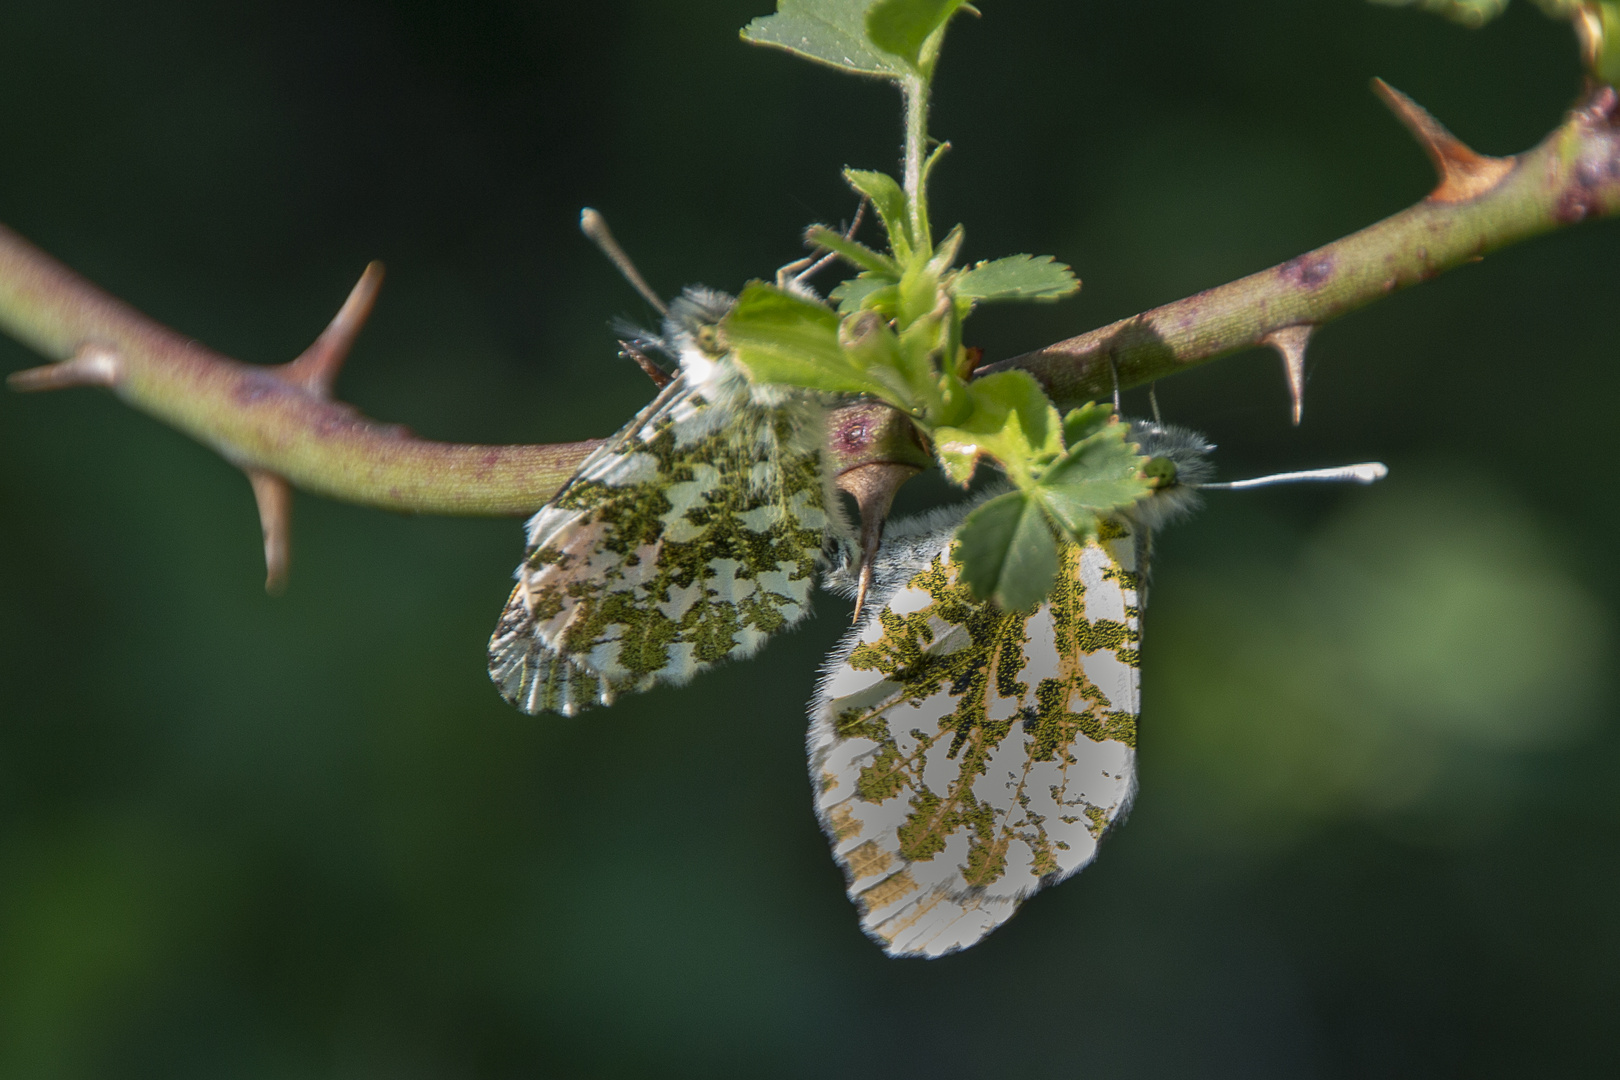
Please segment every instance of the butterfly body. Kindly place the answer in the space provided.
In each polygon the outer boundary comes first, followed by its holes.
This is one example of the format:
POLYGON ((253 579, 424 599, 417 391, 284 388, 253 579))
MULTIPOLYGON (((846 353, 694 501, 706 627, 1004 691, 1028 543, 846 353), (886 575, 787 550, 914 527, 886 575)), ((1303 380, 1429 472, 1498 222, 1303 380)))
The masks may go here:
POLYGON ((731 300, 722 294, 689 289, 672 307, 663 339, 680 360, 681 372, 639 416, 589 457, 562 491, 529 521, 527 556, 490 645, 490 674, 507 698, 526 712, 556 711, 568 714, 661 683, 681 684, 715 662, 752 656, 770 635, 805 617, 829 532, 844 530, 822 463, 824 411, 815 395, 751 385, 714 336, 731 300))

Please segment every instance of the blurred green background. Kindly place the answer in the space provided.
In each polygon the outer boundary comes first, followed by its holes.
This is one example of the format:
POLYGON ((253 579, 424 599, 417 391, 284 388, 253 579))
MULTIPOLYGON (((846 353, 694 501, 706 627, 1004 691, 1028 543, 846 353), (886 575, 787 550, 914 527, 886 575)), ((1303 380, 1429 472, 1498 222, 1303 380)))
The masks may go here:
MULTIPOLYGON (((0 397, 0 1071, 4 1077, 1058 1076, 1109 1077, 1614 1076, 1620 945, 1620 714, 1616 701, 1615 298, 1620 240, 1614 222, 1584 225, 1472 265, 1331 325, 1313 347, 1304 427, 1290 429, 1277 358, 1255 351, 1163 383, 1167 417, 1209 431, 1225 476, 1381 457, 1394 474, 1376 489, 1228 494, 1162 538, 1147 628, 1139 803, 1095 864, 969 952, 936 962, 891 962, 862 937, 810 808, 802 743, 814 666, 846 623, 839 603, 753 661, 574 720, 523 717, 503 704, 484 676, 484 646, 522 547, 517 521, 411 519, 300 497, 290 593, 267 599, 249 485, 213 455, 98 392, 0 397)), ((581 205, 598 206, 662 291, 695 281, 732 289, 798 255, 798 230, 853 211, 839 166, 891 167, 899 135, 892 92, 739 43, 735 31, 770 0, 288 0, 278 3, 10 0, 0 12, 0 219, 152 316, 246 361, 288 360, 321 329, 368 258, 386 259, 391 276, 339 390, 368 413, 453 441, 555 441, 605 435, 650 396, 644 377, 616 357, 607 319, 649 313, 574 229, 581 205)), ((966 222, 969 257, 1052 252, 1086 279, 1076 301, 984 311, 969 327, 990 358, 1004 357, 1275 263, 1402 208, 1429 189, 1428 163, 1366 88, 1383 75, 1485 153, 1523 150, 1555 125, 1579 88, 1572 35, 1524 4, 1482 32, 1353 0, 991 1, 952 32, 933 126, 957 147, 936 175, 939 220, 966 222)), ((3 339, 0 371, 38 362, 3 339)))

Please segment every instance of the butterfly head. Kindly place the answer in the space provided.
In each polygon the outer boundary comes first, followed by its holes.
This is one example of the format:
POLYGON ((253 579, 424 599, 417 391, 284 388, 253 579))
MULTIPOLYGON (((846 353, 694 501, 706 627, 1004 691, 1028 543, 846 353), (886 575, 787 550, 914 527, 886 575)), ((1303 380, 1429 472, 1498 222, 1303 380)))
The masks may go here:
POLYGON ((663 322, 659 349, 678 364, 690 383, 698 387, 709 387, 724 376, 724 369, 732 367, 721 363, 728 350, 721 339, 720 324, 736 301, 729 294, 699 286, 687 286, 671 304, 663 322))
POLYGON ((1214 470, 1208 456, 1215 448, 1201 433, 1177 426, 1142 420, 1131 421, 1130 438, 1149 460, 1144 470, 1155 488, 1151 494, 1131 508, 1130 513, 1145 529, 1156 530, 1189 514, 1201 506, 1200 487, 1212 479, 1214 470))
POLYGON ((727 351, 718 327, 735 303, 735 298, 721 291, 695 285, 685 288, 668 307, 657 333, 625 320, 615 320, 613 329, 626 346, 644 354, 655 354, 686 374, 689 382, 699 385, 712 384, 717 377, 717 365, 727 351))

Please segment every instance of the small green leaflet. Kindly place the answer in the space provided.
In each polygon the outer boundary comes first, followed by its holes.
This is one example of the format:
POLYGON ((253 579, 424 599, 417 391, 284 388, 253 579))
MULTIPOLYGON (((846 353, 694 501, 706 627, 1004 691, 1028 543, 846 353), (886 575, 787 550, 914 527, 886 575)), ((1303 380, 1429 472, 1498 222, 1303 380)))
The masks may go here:
MULTIPOLYGON (((1079 439, 1068 437, 1066 453, 1046 470, 1029 492, 1055 524, 1076 543, 1095 533, 1099 517, 1132 505, 1148 497, 1154 488, 1143 473, 1148 462, 1128 440, 1128 425, 1113 419, 1110 412, 1093 405, 1086 408, 1102 412, 1110 418, 1079 439)), ((1065 421, 1065 433, 1082 426, 1074 423, 1075 416, 1088 410, 1075 410, 1065 421)))
POLYGON ((895 253, 895 259, 902 263, 909 260, 914 242, 911 231, 909 202, 899 182, 887 174, 879 171, 849 169, 843 171, 846 182, 859 193, 870 199, 883 224, 895 253))
POLYGON ((955 284, 956 295, 977 302, 989 302, 1007 300, 1055 300, 1070 296, 1079 291, 1081 284, 1067 265, 1057 262, 1052 256, 1035 256, 1020 254, 980 263, 958 275, 955 284))
MULTIPOLYGON (((963 577, 980 597, 992 599, 1007 610, 1028 609, 1048 594, 1056 571, 1058 537, 1082 544, 1096 536, 1102 520, 1149 498, 1155 488, 1144 472, 1147 460, 1128 439, 1129 426, 1117 420, 1106 406, 1091 405, 1072 411, 1062 422, 1063 442, 1059 445, 1055 411, 1042 395, 1046 415, 1042 416, 1032 396, 1007 411, 1002 429, 981 438, 976 448, 1008 461, 1013 454, 1039 465, 1038 471, 1013 478, 1019 487, 983 505, 965 520, 959 535, 963 577), (1012 445, 1015 439, 1025 441, 1022 448, 1012 445)), ((940 443, 940 456, 959 451, 961 444, 940 443)), ((999 374, 969 384, 970 390, 999 378, 999 374)))
POLYGON ((779 0, 777 14, 755 18, 740 32, 744 41, 779 48, 810 60, 854 73, 898 80, 922 73, 931 66, 938 49, 938 32, 958 10, 969 6, 961 0, 779 0))
POLYGON ((902 271, 896 258, 883 255, 824 226, 811 226, 806 232, 805 239, 807 244, 835 253, 864 271, 882 276, 896 281, 902 271))
POLYGON ((902 57, 911 68, 920 70, 931 67, 938 50, 937 38, 932 44, 930 40, 964 4, 964 0, 878 0, 867 14, 865 29, 870 40, 885 52, 902 57))
POLYGON ((1058 568, 1058 544, 1042 508, 1023 491, 1010 491, 975 509, 964 521, 957 534, 956 560, 961 564, 961 575, 976 598, 992 601, 1005 612, 1031 609, 1049 593, 1058 568))
POLYGON ((972 479, 979 457, 989 454, 1010 470, 1009 475, 1022 487, 1033 479, 1033 468, 1055 459, 1063 451, 1058 413, 1034 378, 1024 371, 1004 371, 966 383, 966 393, 972 409, 957 423, 936 426, 932 432, 938 457, 948 478, 964 486, 972 479))
POLYGON ((741 32, 742 39, 751 43, 782 49, 808 59, 850 72, 898 80, 909 73, 909 67, 900 57, 877 48, 867 36, 867 13, 879 0, 779 0, 777 14, 755 18, 741 32))
POLYGON ((855 278, 847 279, 833 288, 828 298, 837 303, 839 314, 848 315, 859 311, 867 305, 867 299, 885 289, 894 289, 894 281, 886 277, 866 273, 862 273, 855 278))
POLYGON ((893 368, 876 363, 869 369, 860 363, 862 353, 841 344, 839 315, 824 306, 757 281, 747 286, 724 324, 725 337, 737 361, 755 382, 788 385, 837 394, 867 394, 905 409, 906 401, 902 388, 893 380, 893 368))

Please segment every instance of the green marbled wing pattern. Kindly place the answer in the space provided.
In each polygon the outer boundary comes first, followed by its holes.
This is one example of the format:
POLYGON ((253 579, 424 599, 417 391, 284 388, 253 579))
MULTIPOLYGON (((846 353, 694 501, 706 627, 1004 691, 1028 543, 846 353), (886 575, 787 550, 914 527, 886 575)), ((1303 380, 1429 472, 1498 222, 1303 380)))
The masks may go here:
POLYGON ((937 956, 970 946, 1010 917, 1023 898, 1078 871, 1094 857, 1101 835, 1127 811, 1134 789, 1141 575, 1146 563, 1147 531, 1122 517, 1108 520, 1099 543, 1062 545, 1058 585, 1047 601, 1030 611, 1006 612, 973 597, 950 556, 955 519, 915 536, 893 529, 874 567, 878 585, 862 619, 830 657, 812 711, 808 746, 817 810, 867 932, 891 955, 937 956))
POLYGON ((505 698, 525 712, 558 711, 566 715, 660 683, 684 683, 709 665, 754 654, 770 635, 805 617, 835 506, 822 467, 822 408, 810 394, 755 394, 727 357, 705 358, 675 379, 652 405, 588 459, 562 492, 530 520, 527 555, 490 645, 490 673, 505 698))

